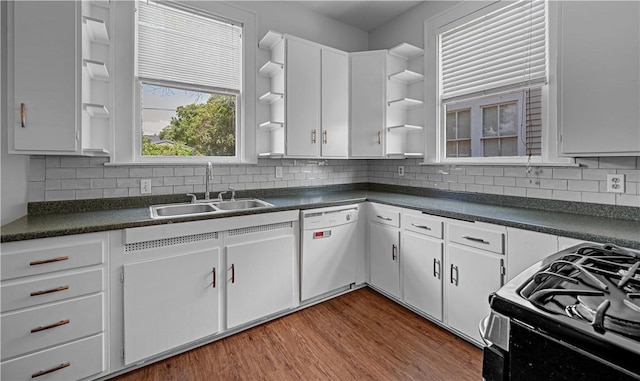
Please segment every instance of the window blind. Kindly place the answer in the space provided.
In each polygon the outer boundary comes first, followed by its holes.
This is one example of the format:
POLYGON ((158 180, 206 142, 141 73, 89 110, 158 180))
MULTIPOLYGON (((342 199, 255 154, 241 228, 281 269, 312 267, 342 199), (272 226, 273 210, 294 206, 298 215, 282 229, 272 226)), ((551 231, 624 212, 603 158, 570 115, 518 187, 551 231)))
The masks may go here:
POLYGON ((137 75, 142 78, 237 91, 241 90, 242 27, 228 22, 224 22, 197 12, 147 1, 137 1, 138 22, 137 37, 137 75))
POLYGON ((440 34, 440 81, 442 101, 455 100, 493 93, 513 88, 521 88, 546 82, 546 8, 545 1, 527 1, 513 3, 440 34))

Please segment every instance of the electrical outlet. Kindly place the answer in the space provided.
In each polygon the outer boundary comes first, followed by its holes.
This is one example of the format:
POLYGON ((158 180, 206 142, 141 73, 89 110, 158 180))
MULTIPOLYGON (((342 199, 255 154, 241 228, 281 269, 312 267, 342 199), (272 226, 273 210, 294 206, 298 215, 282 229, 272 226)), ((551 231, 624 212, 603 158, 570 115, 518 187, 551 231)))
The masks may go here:
POLYGON ((143 194, 151 194, 151 179, 142 179, 140 183, 140 193, 143 194))
POLYGON ((279 166, 275 167, 275 177, 278 178, 282 178, 283 176, 283 168, 279 166))
POLYGON ((625 175, 621 174, 607 174, 607 187, 606 191, 613 193, 625 193, 625 175))
POLYGON ((398 176, 404 176, 404 166, 398 166, 398 176))

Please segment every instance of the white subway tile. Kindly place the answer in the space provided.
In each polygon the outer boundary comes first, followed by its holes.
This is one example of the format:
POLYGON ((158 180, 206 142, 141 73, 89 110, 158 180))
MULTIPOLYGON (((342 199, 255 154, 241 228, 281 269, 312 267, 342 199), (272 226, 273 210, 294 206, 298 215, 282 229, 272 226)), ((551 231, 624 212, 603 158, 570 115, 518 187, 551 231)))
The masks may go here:
POLYGON ((640 209, 640 195, 617 194, 616 194, 616 205, 623 206, 639 207, 640 209))
POLYGON ((103 190, 101 189, 81 189, 76 191, 76 199, 98 199, 103 198, 103 190))
POLYGON ((152 171, 152 176, 155 177, 169 177, 174 176, 174 169, 169 167, 160 167, 158 168, 153 168, 152 171))
POLYGON ((540 188, 545 189, 567 190, 568 185, 568 181, 566 180, 550 179, 541 179, 540 182, 540 188))
POLYGON ((599 192, 599 182, 591 180, 568 180, 568 190, 573 191, 595 192, 599 192))
POLYGON ((68 168, 89 167, 90 165, 90 157, 68 156, 62 156, 60 159, 60 167, 64 168, 68 168))
POLYGON ((614 193, 604 193, 586 192, 582 192, 582 202, 595 203, 613 205, 615 205, 616 199, 614 193))
POLYGON ((104 176, 104 169, 102 168, 97 168, 94 167, 90 168, 77 168, 77 178, 103 178, 104 176))
POLYGON ((601 157, 599 160, 599 167, 602 168, 630 169, 637 169, 637 162, 635 157, 601 157))
POLYGON ((53 201, 74 200, 75 198, 75 190, 51 190, 49 191, 45 191, 45 201, 53 201))
POLYGON ((31 158, 29 161, 28 177, 27 180, 30 181, 44 181, 46 172, 45 165, 45 158, 37 159, 31 158))
POLYGON ((544 189, 528 188, 526 193, 527 197, 537 198, 550 199, 552 198, 552 190, 544 189))
POLYGON ((105 167, 103 173, 104 177, 107 178, 120 178, 129 177, 129 169, 124 167, 105 167))
POLYGON ((30 202, 34 202, 45 201, 45 182, 29 182, 27 188, 27 200, 30 202))
POLYGON ((569 201, 579 202, 582 200, 582 196, 581 192, 569 191, 557 190, 553 190, 552 193, 552 198, 556 200, 560 200, 569 201))
POLYGON ((122 189, 116 188, 105 188, 103 191, 103 197, 106 198, 114 198, 125 197, 129 196, 128 188, 120 188, 122 189))
POLYGON ((582 179, 582 170, 577 168, 556 168, 552 169, 553 176, 551 177, 558 179, 567 179, 578 180, 582 179))

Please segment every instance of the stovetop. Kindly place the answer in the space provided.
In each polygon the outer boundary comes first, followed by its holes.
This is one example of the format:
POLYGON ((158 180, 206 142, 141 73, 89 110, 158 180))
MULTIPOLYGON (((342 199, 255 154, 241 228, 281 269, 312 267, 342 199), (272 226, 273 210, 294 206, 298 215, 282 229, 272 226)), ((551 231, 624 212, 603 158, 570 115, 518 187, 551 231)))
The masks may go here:
POLYGON ((580 244, 552 255, 515 277, 491 297, 491 309, 551 336, 597 356, 604 357, 626 368, 634 368, 640 375, 640 253, 609 245, 580 244))

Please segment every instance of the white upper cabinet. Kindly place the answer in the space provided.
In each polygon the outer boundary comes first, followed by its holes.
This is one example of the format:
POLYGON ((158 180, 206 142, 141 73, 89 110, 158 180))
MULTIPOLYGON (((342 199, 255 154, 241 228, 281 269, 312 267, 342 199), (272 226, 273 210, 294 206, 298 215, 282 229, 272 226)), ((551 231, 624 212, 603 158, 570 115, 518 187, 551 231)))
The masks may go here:
POLYGON ((9 49, 11 78, 13 79, 13 97, 9 97, 10 122, 9 135, 9 152, 23 154, 96 155, 109 155, 109 127, 111 90, 109 68, 110 51, 108 25, 110 9, 92 2, 45 1, 41 2, 10 2, 9 12, 14 16, 10 18, 9 29, 13 44, 9 49))
POLYGON ((268 117, 263 117, 258 127, 260 132, 259 151, 261 157, 328 158, 348 158, 348 116, 349 108, 348 53, 298 38, 270 31, 260 42, 259 47, 269 51, 270 59, 259 70, 259 76, 269 78, 269 89, 258 97, 259 102, 269 106, 268 117))
POLYGON ((559 52, 560 113, 559 126, 562 136, 560 147, 561 154, 572 156, 636 156, 640 154, 640 3, 632 1, 566 2, 561 2, 561 38, 559 52))
POLYGON ((351 53, 351 157, 378 157, 393 158, 422 157, 424 153, 423 134, 424 117, 423 98, 423 49, 404 43, 388 50, 351 53))

